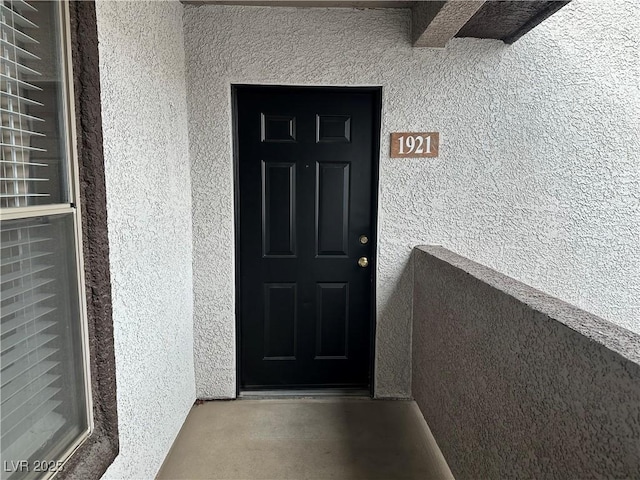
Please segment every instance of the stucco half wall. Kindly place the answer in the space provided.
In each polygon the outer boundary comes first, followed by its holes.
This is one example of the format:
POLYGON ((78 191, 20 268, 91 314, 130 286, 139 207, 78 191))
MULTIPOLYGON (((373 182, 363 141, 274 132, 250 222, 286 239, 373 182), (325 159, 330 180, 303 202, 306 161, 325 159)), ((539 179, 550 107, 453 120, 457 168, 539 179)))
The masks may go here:
POLYGON ((461 254, 639 333, 637 299, 640 295, 640 174, 637 160, 640 150, 640 41, 640 11, 634 1, 575 1, 511 46, 489 40, 453 39, 444 50, 412 49, 409 39, 410 13, 402 10, 304 9, 225 6, 186 6, 184 15, 187 74, 190 154, 192 163, 195 321, 194 338, 197 396, 205 398, 235 397, 236 379, 234 275, 234 202, 231 106, 231 84, 238 83, 298 85, 376 85, 384 87, 380 167, 375 390, 378 397, 408 397, 411 387, 411 302, 412 294, 411 247, 417 244, 441 244, 461 254), (388 137, 392 131, 440 131, 440 157, 429 160, 390 159, 388 137))
POLYGON ((431 429, 456 479, 581 479, 594 478, 627 479, 640 477, 640 336, 440 247, 426 246, 415 249, 414 321, 413 328, 413 394, 431 429))

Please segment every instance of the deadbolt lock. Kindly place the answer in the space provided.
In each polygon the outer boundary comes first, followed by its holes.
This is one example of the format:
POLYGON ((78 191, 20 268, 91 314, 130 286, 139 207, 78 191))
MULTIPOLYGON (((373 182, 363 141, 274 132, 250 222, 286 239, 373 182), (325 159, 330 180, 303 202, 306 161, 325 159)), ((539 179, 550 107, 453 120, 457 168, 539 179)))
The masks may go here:
POLYGON ((368 237, 366 235, 362 235, 359 237, 359 241, 362 245, 366 245, 369 241, 368 237))
POLYGON ((363 268, 367 267, 369 264, 369 262, 367 258, 365 257, 360 257, 358 260, 358 265, 363 268))

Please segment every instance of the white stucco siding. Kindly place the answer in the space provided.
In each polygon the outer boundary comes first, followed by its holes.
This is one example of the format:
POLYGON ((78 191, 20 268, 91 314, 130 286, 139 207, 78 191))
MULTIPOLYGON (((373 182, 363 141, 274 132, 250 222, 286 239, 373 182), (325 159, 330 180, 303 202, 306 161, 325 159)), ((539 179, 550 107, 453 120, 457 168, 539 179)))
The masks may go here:
POLYGON ((376 370, 376 395, 405 397, 410 394, 411 248, 418 244, 438 244, 640 333, 640 83, 640 10, 635 1, 574 1, 510 47, 493 40, 453 39, 444 50, 412 49, 409 40, 409 12, 374 10, 287 9, 219 6, 185 6, 185 34, 193 189, 196 394, 201 397, 231 397, 235 394, 233 175, 230 84, 237 83, 301 85, 379 85, 383 87, 382 143, 380 168, 376 370), (390 131, 440 131, 441 147, 438 159, 414 160, 388 158, 390 131))
POLYGON ((154 478, 195 399, 193 359, 193 327, 191 185, 188 151, 184 45, 181 3, 154 1, 145 2, 97 1, 105 167, 106 177, 120 445, 120 453, 103 478, 108 479, 154 478))

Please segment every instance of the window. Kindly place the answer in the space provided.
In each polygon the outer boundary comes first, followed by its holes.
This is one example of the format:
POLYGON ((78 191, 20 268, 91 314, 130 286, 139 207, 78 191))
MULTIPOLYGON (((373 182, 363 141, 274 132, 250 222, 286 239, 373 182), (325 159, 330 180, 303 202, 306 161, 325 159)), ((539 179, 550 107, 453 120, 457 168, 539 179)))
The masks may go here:
POLYGON ((61 1, 0 0, 0 80, 1 88, 0 229, 1 233, 0 308, 1 325, 0 350, 0 455, 2 459, 2 479, 10 480, 44 475, 36 471, 39 462, 49 461, 53 468, 43 468, 51 473, 90 433, 92 423, 88 371, 88 351, 81 247, 79 199, 73 130, 73 99, 70 75, 68 5, 61 1))

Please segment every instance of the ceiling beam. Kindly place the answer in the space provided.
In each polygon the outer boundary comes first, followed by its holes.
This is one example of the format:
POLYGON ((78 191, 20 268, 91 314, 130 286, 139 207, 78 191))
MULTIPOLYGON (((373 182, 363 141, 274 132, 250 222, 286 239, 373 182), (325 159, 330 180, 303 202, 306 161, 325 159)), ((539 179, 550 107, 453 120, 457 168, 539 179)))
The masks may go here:
POLYGON ((444 48, 447 42, 457 34, 482 6, 486 2, 479 0, 449 0, 447 1, 429 1, 417 2, 412 9, 412 43, 414 47, 429 47, 444 48))
POLYGON ((566 0, 543 1, 521 0, 515 1, 502 1, 498 2, 488 1, 468 23, 458 32, 457 37, 466 37, 500 39, 506 43, 511 44, 570 2, 566 0))

